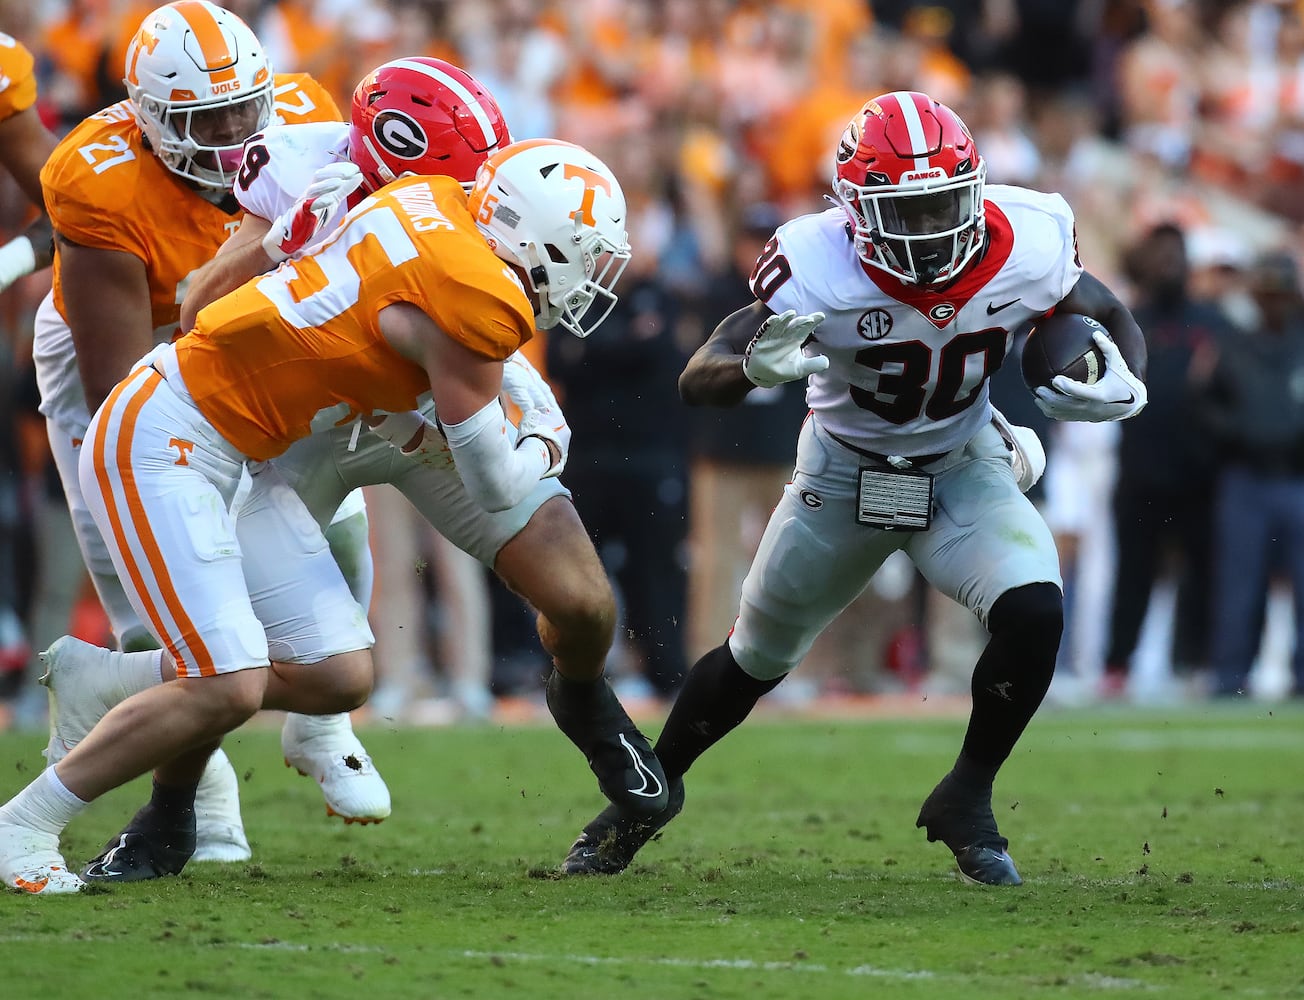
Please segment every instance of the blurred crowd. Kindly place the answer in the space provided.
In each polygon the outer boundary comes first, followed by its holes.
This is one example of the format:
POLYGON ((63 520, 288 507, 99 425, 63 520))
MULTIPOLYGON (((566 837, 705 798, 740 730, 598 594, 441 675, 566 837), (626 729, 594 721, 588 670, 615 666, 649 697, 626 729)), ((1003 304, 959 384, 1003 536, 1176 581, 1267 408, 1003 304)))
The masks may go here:
MULTIPOLYGON (((616 312, 593 340, 553 337, 541 354, 576 434, 565 479, 619 590, 623 623, 611 668, 628 697, 673 693, 688 663, 719 642, 733 621, 740 581, 789 469, 803 404, 799 388, 756 391, 734 412, 691 411, 677 400, 676 375, 721 318, 750 300, 746 279, 761 247, 782 220, 824 207, 838 136, 865 99, 893 89, 922 90, 956 109, 972 129, 992 182, 1062 192, 1076 212, 1082 263, 1128 298, 1150 342, 1149 408, 1125 425, 1045 424, 1009 361, 994 380, 994 398, 1013 420, 1038 427, 1050 457, 1037 497, 1061 544, 1069 603, 1068 632, 1054 694, 1072 698, 1304 693, 1304 650, 1291 629, 1304 595, 1304 327, 1298 261, 1304 223, 1304 3, 1297 0, 515 0, 227 0, 265 42, 278 71, 309 71, 346 107, 355 82, 374 65, 401 55, 433 55, 465 66, 493 91, 517 139, 550 135, 582 143, 607 160, 625 185, 634 253, 616 312)), ((372 704, 382 716, 431 721, 489 717, 503 696, 535 693, 546 668, 526 608, 422 525, 392 489, 369 492, 378 586, 372 610, 381 685, 372 704)), ((0 689, 20 720, 40 712, 30 694, 35 652, 66 630, 103 641, 36 412, 30 361, 31 316, 50 280, 38 273, 0 297, 5 407, 0 407, 0 689)), ((966 690, 982 626, 920 585, 908 563, 890 562, 776 695, 796 698, 909 689, 966 690)), ((121 83, 124 48, 153 0, 0 0, 0 27, 36 53, 41 117, 58 134, 125 95, 121 83)), ((0 236, 20 230, 30 209, 9 183, 0 183, 0 236)))

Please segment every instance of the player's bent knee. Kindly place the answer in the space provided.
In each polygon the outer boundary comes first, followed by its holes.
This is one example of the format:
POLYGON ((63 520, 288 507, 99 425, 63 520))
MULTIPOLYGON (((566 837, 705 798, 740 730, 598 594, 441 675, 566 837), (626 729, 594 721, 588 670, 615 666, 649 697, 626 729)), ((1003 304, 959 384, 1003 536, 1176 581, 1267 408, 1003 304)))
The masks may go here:
POLYGON ((320 695, 329 705, 323 710, 331 712, 347 712, 362 706, 370 696, 374 684, 375 674, 373 662, 369 651, 359 650, 330 657, 314 666, 314 683, 318 682, 318 671, 320 671, 320 695))
POLYGON ((1063 595, 1057 585, 1043 582, 1017 587, 1003 593, 994 604, 988 618, 988 628, 993 635, 1008 630, 1017 632, 1024 644, 1041 649, 1049 649, 1052 656, 1058 648, 1064 625, 1063 595))
POLYGON ((795 668, 797 663, 786 657, 777 655, 759 645, 746 643, 735 633, 728 640, 725 647, 743 672, 755 680, 766 682, 780 680, 795 668))
POLYGON ((261 708, 266 686, 266 669, 249 669, 214 676, 180 681, 186 691, 199 699, 211 729, 215 732, 228 732, 238 727, 251 718, 261 708))

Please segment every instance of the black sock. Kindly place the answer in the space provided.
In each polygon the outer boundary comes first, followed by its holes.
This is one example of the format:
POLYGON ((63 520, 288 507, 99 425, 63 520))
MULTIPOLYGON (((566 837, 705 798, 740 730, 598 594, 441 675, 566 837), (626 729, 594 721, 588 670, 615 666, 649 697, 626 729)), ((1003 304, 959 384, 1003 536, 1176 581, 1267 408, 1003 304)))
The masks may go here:
POLYGON ((952 769, 951 774, 955 782, 967 789, 974 791, 990 791, 999 767, 970 760, 962 750, 952 769))
POLYGON ((567 678, 554 669, 548 678, 545 687, 546 703, 559 729, 587 756, 592 753, 595 740, 603 733, 637 729, 618 699, 605 675, 594 679, 578 680, 567 678))
POLYGON ((608 682, 605 674, 593 679, 574 679, 566 677, 554 668, 546 679, 545 690, 547 695, 566 710, 586 711, 592 708, 599 698, 605 698, 608 682))
POLYGON ((997 600, 989 616, 990 640, 976 664, 972 680, 972 711, 955 776, 979 780, 988 773, 987 785, 1005 760, 1040 705, 1050 685, 1063 627, 1063 603, 1059 589, 1051 583, 1027 585, 1007 592, 997 600))
POLYGON ((669 779, 682 776, 699 756, 744 720, 762 695, 773 689, 783 679, 758 680, 745 673, 735 660, 726 644, 707 652, 689 671, 654 749, 669 779))
POLYGON ((155 780, 149 805, 156 819, 167 825, 174 823, 185 825, 189 823, 194 811, 197 784, 191 785, 165 786, 155 780))

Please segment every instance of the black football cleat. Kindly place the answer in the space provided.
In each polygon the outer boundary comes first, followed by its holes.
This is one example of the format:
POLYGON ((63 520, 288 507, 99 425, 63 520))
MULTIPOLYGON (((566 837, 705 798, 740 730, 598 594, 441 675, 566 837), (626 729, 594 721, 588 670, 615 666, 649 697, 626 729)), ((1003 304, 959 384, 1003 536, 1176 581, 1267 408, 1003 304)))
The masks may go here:
POLYGON ((125 882, 149 880, 179 874, 194 853, 196 845, 195 815, 193 809, 185 810, 184 815, 163 818, 159 810, 147 803, 122 831, 107 843, 102 853, 92 860, 81 874, 87 882, 125 882))
POLYGON ((1007 850, 993 847, 974 846, 963 848, 955 852, 956 862, 962 877, 971 884, 984 885, 1019 885, 1023 882, 1007 850))
POLYGON ((643 817, 653 817, 664 811, 669 803, 668 781, 650 742, 632 722, 606 679, 593 683, 568 681, 554 670, 546 685, 546 702, 559 728, 584 754, 604 796, 624 812, 643 817))
POLYGON ((683 779, 677 778, 670 782, 668 804, 662 812, 652 817, 633 815, 615 805, 609 805, 585 826, 561 865, 561 873, 569 875, 613 875, 624 871, 640 849, 662 830, 683 809, 685 794, 683 779))
POLYGON ((1007 850, 1009 842, 999 834, 991 805, 990 790, 974 791, 960 787, 952 776, 948 775, 936 787, 923 804, 915 826, 926 829, 928 842, 942 841, 952 850, 961 875, 968 883, 985 885, 1021 885, 1022 880, 1007 850))

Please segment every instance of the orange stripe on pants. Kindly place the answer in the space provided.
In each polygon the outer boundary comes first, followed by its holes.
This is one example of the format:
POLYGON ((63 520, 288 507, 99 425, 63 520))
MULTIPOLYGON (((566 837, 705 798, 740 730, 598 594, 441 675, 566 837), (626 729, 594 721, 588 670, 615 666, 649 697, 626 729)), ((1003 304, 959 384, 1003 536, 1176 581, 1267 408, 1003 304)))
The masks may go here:
POLYGON ((176 665, 178 676, 210 676, 216 673, 211 654, 201 639, 177 594, 144 507, 131 463, 131 445, 140 410, 163 382, 162 376, 151 370, 126 402, 117 436, 113 463, 119 474, 127 520, 123 519, 109 474, 108 445, 108 419, 118 411, 118 401, 132 380, 126 380, 115 389, 105 404, 93 446, 94 467, 112 531, 133 586, 137 591, 158 636, 162 638, 176 665), (128 544, 128 527, 145 554, 153 580, 157 585, 165 606, 188 645, 194 662, 182 656, 176 643, 172 640, 146 585, 143 573, 128 544))

